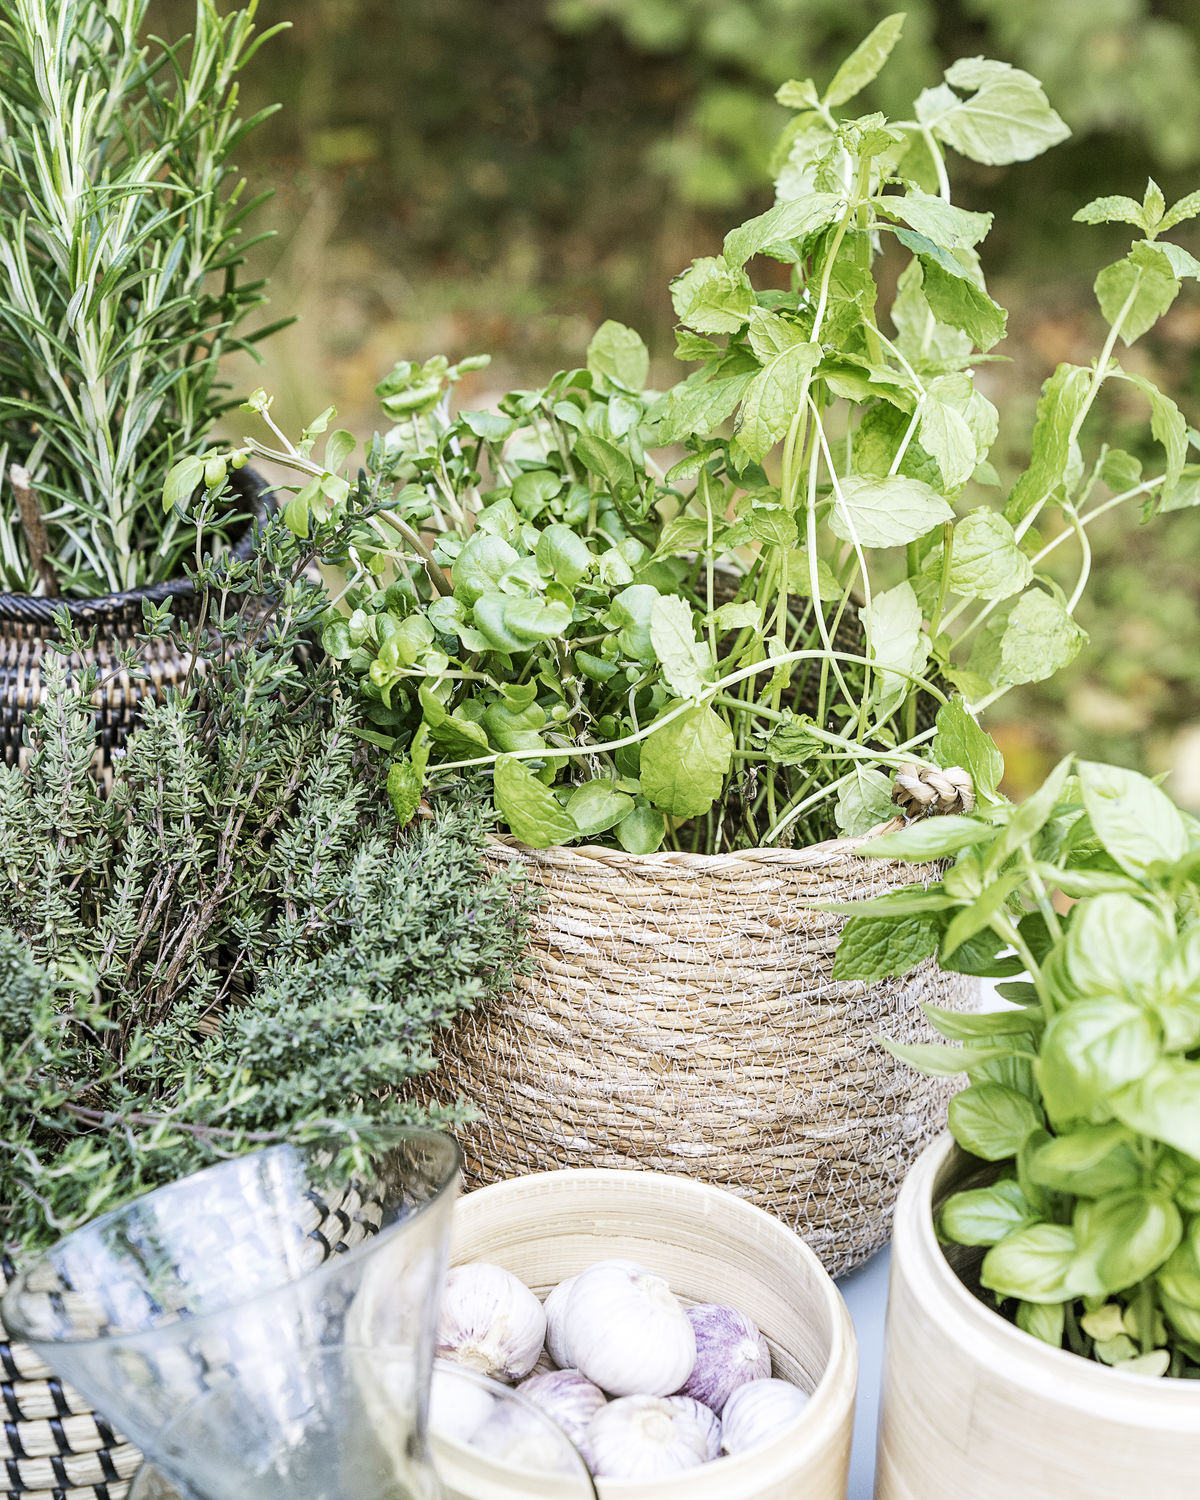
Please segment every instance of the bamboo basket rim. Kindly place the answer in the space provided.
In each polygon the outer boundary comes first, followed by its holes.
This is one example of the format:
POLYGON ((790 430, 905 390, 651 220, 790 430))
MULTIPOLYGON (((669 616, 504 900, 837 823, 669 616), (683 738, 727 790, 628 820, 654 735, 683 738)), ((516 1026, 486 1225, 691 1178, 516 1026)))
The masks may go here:
POLYGON ((1162 1409, 1157 1421, 1168 1412, 1186 1421, 1188 1431, 1200 1424, 1200 1381, 1158 1377, 1122 1371, 1040 1342, 985 1305, 962 1283, 946 1258, 935 1233, 932 1206, 937 1188, 948 1180, 956 1167, 971 1160, 946 1130, 925 1149, 904 1182, 896 1207, 893 1235, 893 1256, 916 1251, 944 1304, 928 1310, 948 1332, 981 1359, 984 1344, 1010 1361, 1011 1378, 1020 1378, 1028 1391, 1044 1391, 1048 1399, 1060 1402, 1073 1384, 1096 1415, 1107 1404, 1123 1409, 1127 1418, 1129 1401, 1138 1398, 1162 1409))
MULTIPOLYGON (((617 1189, 650 1200, 664 1193, 676 1201, 689 1199, 698 1204, 721 1200, 722 1213, 758 1227, 778 1248, 781 1255, 798 1255, 812 1273, 812 1291, 828 1314, 830 1333, 825 1367, 811 1392, 803 1414, 771 1440, 738 1455, 724 1455, 688 1475, 697 1475, 717 1469, 732 1482, 739 1478, 760 1478, 783 1460, 789 1473, 806 1460, 808 1448, 816 1452, 828 1441, 828 1431, 821 1419, 833 1420, 848 1395, 853 1404, 858 1378, 858 1350, 855 1329, 843 1296, 805 1239, 766 1210, 722 1188, 692 1178, 638 1170, 597 1168, 572 1168, 508 1178, 464 1194, 459 1203, 473 1203, 473 1212, 529 1197, 530 1189, 544 1189, 557 1182, 585 1189, 617 1189)), ((604 1479, 604 1494, 618 1500, 621 1495, 641 1494, 647 1481, 604 1479)), ((450 1262, 455 1263, 455 1232, 452 1220, 450 1262)))

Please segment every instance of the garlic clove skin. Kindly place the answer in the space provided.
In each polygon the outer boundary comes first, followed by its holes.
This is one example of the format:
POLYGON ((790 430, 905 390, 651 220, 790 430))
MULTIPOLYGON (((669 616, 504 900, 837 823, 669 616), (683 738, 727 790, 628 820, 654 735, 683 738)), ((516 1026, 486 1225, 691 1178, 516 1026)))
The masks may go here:
POLYGON ((680 1393, 693 1397, 715 1412, 721 1412, 734 1391, 747 1382, 767 1378, 771 1375, 771 1356, 767 1343, 752 1320, 732 1307, 718 1304, 699 1304, 687 1307, 686 1314, 694 1330, 697 1351, 694 1367, 680 1393))
POLYGON ((531 1376, 518 1386, 518 1393, 534 1404, 561 1427, 572 1442, 578 1447, 591 1420, 607 1403, 603 1392, 576 1370, 564 1369, 531 1376))
POLYGON ((722 1441, 722 1425, 718 1417, 711 1409, 695 1398, 681 1394, 664 1398, 671 1407, 684 1413, 694 1422, 705 1436, 706 1441, 705 1462, 712 1461, 720 1456, 722 1441))
POLYGON ((559 1283, 547 1296, 543 1305, 547 1325, 545 1343, 550 1358, 558 1369, 573 1368, 573 1362, 563 1336, 563 1327, 568 1297, 578 1277, 571 1277, 559 1283))
POLYGON ((580 1449, 594 1477, 648 1480, 666 1477, 704 1464, 709 1445, 708 1435, 690 1412, 673 1405, 667 1398, 651 1396, 629 1396, 616 1399, 600 1410, 588 1425, 580 1449))
POLYGON ((808 1394, 789 1382, 777 1379, 764 1379, 744 1384, 734 1392, 721 1413, 723 1451, 730 1455, 742 1453, 759 1446, 775 1436, 794 1421, 803 1411, 810 1399, 808 1394))
POLYGON ((539 1300, 516 1276, 500 1267, 482 1262, 452 1268, 447 1276, 438 1325, 436 1354, 508 1383, 524 1378, 533 1368, 541 1352, 545 1336, 546 1318, 539 1300))
POLYGON ((612 1396, 665 1396, 679 1390, 690 1374, 696 1359, 695 1335, 683 1307, 664 1279, 629 1261, 599 1262, 578 1276, 567 1298, 561 1329, 562 1340, 572 1356, 573 1367, 612 1396))

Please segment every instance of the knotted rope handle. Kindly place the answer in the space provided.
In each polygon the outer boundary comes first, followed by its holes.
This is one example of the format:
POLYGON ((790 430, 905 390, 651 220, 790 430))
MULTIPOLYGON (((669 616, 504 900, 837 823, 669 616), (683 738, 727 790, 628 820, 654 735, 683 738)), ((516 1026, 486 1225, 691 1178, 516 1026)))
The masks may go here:
POLYGON ((912 763, 901 766, 896 772, 891 799, 902 811, 907 822, 926 816, 970 813, 977 802, 969 772, 960 767, 939 769, 925 768, 912 763))

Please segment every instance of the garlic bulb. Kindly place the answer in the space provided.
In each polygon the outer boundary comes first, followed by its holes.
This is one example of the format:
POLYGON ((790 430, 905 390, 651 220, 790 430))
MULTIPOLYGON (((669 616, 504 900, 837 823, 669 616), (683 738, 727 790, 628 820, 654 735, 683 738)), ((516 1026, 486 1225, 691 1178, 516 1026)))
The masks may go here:
POLYGON ((521 1469, 537 1474, 558 1474, 577 1471, 578 1458, 560 1430, 551 1422, 539 1416, 537 1410, 525 1409, 515 1402, 510 1405, 497 1406, 493 1413, 471 1436, 469 1446, 476 1452, 497 1460, 509 1467, 521 1469))
POLYGON ((599 1262, 578 1276, 568 1296, 560 1333, 575 1368, 604 1391, 616 1397, 638 1395, 663 1396, 678 1391, 690 1374, 696 1358, 696 1340, 686 1313, 664 1279, 629 1261, 599 1262))
POLYGON ((537 1297, 515 1276, 498 1266, 476 1263, 452 1268, 448 1274, 440 1310, 436 1354, 468 1366, 494 1378, 509 1382, 522 1378, 532 1370, 543 1347, 546 1319, 537 1297))
POLYGON ((546 1349, 552 1361, 560 1369, 572 1368, 573 1362, 563 1339, 563 1325, 567 1301, 577 1278, 571 1277, 559 1283, 546 1297, 543 1307, 546 1318, 546 1349))
POLYGON ((688 1415, 705 1435, 707 1445, 705 1455, 705 1462, 715 1460, 721 1453, 722 1433, 721 1422, 711 1409, 693 1397, 681 1394, 664 1398, 671 1407, 688 1415))
POLYGON ((763 1379, 744 1384, 733 1393, 722 1412, 722 1446, 725 1454, 737 1454, 758 1446, 777 1434, 801 1413, 809 1401, 809 1396, 795 1385, 779 1379, 763 1379))
POLYGON ((646 1480, 664 1477, 704 1464, 709 1449, 709 1436, 692 1414, 662 1397, 640 1395, 618 1398, 599 1411, 587 1427, 580 1449, 594 1477, 646 1480))
POLYGON ((771 1373, 771 1356, 765 1340, 752 1320, 732 1307, 716 1304, 698 1304, 685 1309, 696 1339, 696 1360, 692 1371, 681 1393, 695 1398, 715 1412, 720 1412, 734 1391, 744 1383, 769 1377, 771 1373))
POLYGON ((468 1377, 457 1376, 442 1368, 434 1368, 431 1381, 428 1419, 430 1431, 445 1440, 468 1444, 473 1435, 491 1416, 496 1400, 487 1390, 475 1385, 468 1377))
POLYGON ((580 1445, 589 1422, 607 1402, 603 1392, 576 1370, 557 1370, 533 1375, 518 1386, 518 1393, 534 1404, 558 1424, 576 1446, 580 1445))

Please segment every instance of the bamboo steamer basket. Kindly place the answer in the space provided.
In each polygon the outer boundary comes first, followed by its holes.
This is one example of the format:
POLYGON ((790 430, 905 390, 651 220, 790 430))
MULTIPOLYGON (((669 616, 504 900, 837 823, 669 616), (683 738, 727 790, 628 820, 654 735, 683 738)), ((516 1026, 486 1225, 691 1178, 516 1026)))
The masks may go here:
POLYGON ((596 1483, 602 1500, 845 1500, 857 1373, 856 1337, 844 1301, 811 1249, 776 1218, 723 1191, 687 1178, 621 1170, 581 1169, 540 1174, 498 1183, 471 1193, 456 1204, 450 1252, 454 1264, 483 1260, 505 1267, 543 1297, 559 1282, 606 1258, 632 1258, 663 1277, 685 1302, 728 1302, 755 1320, 771 1348, 774 1374, 800 1385, 812 1396, 800 1419, 762 1447, 652 1482, 603 1479, 596 1483))
POLYGON ((934 1232, 933 1207, 980 1168, 945 1135, 925 1152, 902 1189, 895 1220, 875 1500, 1140 1500, 1194 1500, 1200 1492, 1200 1382, 1125 1374, 1046 1345, 1016 1328, 973 1295, 947 1262, 934 1232))

